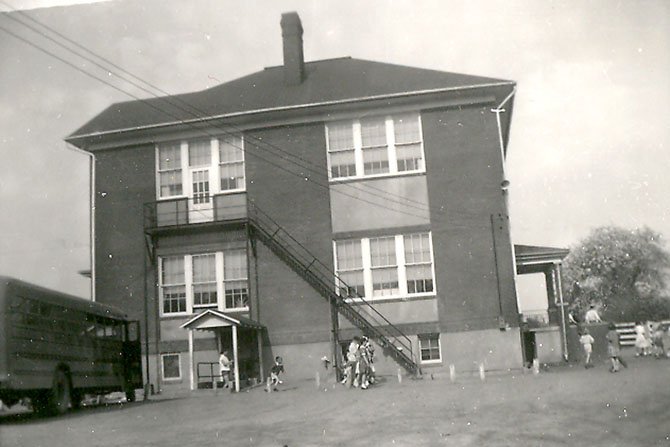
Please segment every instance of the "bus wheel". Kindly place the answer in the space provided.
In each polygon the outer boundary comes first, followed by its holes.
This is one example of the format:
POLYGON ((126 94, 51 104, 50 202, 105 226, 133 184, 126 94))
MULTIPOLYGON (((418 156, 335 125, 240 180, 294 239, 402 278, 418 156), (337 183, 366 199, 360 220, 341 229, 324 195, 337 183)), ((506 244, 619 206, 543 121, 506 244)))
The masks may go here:
POLYGON ((136 396, 135 389, 131 387, 127 387, 125 391, 125 394, 127 402, 135 402, 136 398, 136 396))
POLYGON ((51 404, 53 412, 57 414, 64 414, 72 407, 72 390, 69 378, 66 372, 60 369, 55 372, 52 389, 51 404))

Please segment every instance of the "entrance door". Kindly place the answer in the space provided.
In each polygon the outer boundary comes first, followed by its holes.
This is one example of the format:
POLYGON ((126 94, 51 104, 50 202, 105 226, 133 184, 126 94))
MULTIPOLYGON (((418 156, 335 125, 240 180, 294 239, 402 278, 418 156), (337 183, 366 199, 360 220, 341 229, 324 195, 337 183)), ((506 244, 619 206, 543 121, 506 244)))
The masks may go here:
POLYGON ((212 198, 210 192, 210 171, 208 167, 204 169, 192 169, 190 173, 192 197, 192 202, 189 208, 189 222, 193 223, 211 221, 213 220, 213 213, 212 198))

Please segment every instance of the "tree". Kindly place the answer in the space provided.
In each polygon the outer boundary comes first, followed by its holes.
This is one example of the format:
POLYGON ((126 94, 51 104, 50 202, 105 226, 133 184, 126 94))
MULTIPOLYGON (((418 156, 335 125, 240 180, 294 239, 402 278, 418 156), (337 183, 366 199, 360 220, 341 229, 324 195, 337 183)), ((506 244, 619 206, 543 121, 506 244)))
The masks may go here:
POLYGON ((670 317, 670 294, 669 290, 670 253, 665 249, 661 235, 647 228, 628 230, 610 226, 594 229, 589 236, 573 248, 564 262, 562 282, 565 296, 571 301, 570 309, 581 317, 592 303, 600 307, 603 319, 614 321, 639 321, 665 319, 670 317))

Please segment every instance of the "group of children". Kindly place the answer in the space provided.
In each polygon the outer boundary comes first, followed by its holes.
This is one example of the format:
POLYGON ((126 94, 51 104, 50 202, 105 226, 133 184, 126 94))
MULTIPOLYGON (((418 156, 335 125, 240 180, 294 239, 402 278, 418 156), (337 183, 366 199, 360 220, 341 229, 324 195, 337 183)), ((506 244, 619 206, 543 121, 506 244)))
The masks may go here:
POLYGON ((635 327, 635 332, 636 336, 635 341, 636 356, 644 356, 653 355, 657 358, 661 358, 665 356, 664 335, 663 325, 659 323, 649 322, 645 325, 640 322, 636 322, 635 327))
MULTIPOLYGON (((616 329, 616 325, 614 323, 610 323, 608 327, 608 331, 605 337, 607 341, 607 347, 608 357, 610 361, 610 366, 609 371, 615 373, 619 371, 621 366, 627 368, 627 363, 620 357, 620 336, 616 329)), ((593 367, 591 357, 595 341, 593 337, 590 333, 587 327, 582 327, 580 331, 580 336, 579 340, 583 348, 585 361, 584 365, 586 369, 593 367)))
POLYGON ((345 354, 346 360, 344 367, 342 383, 348 386, 360 387, 360 389, 366 389, 375 382, 375 368, 373 363, 374 357, 374 347, 367 336, 360 337, 356 335, 349 345, 345 354))
MULTIPOLYGON (((285 373, 282 356, 275 356, 274 363, 270 370, 269 382, 270 386, 267 391, 278 391, 278 385, 284 383, 280 379, 280 374, 285 373)), ((232 362, 228 359, 228 351, 224 350, 220 355, 219 360, 220 372, 224 388, 230 387, 232 362)))

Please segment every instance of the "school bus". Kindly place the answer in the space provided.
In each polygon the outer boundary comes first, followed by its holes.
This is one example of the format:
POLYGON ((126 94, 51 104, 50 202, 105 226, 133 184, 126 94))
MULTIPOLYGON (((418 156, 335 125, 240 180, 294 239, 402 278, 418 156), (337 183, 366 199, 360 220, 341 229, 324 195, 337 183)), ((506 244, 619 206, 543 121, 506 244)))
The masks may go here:
POLYGON ((10 406, 23 398, 30 398, 35 411, 43 413, 62 413, 79 406, 84 394, 103 394, 121 390, 131 402, 135 398, 134 389, 142 387, 141 350, 138 322, 129 320, 123 312, 112 307, 34 285, 5 276, 0 276, 0 400, 10 406))

